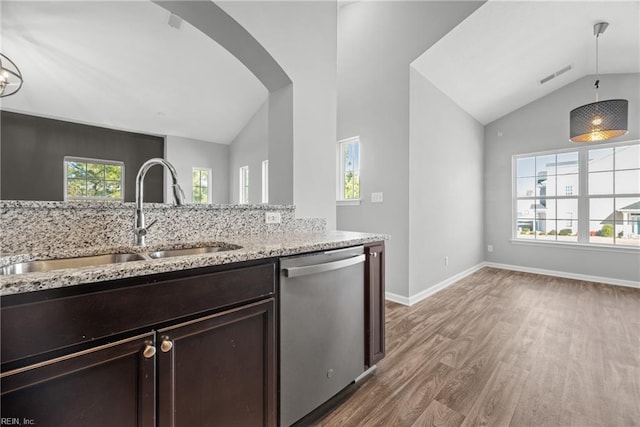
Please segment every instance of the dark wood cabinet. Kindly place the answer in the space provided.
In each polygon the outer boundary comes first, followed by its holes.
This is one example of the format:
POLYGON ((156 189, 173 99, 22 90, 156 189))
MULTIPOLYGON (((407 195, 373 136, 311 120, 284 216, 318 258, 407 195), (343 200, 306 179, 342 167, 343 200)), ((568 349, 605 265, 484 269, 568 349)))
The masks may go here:
POLYGON ((0 323, 2 342, 0 352, 3 369, 8 364, 22 359, 43 357, 54 352, 70 353, 77 348, 96 345, 103 341, 113 341, 117 335, 132 335, 139 331, 151 330, 166 322, 178 322, 186 318, 193 318, 209 312, 271 296, 275 293, 275 261, 256 263, 243 263, 241 267, 235 266, 214 267, 130 278, 38 292, 5 296, 1 300, 0 323))
POLYGON ((385 258, 384 241, 365 245, 365 253, 366 257, 365 270, 365 365, 369 367, 374 365, 385 356, 385 285, 384 281, 385 275, 384 269, 385 263, 385 258))
POLYGON ((45 426, 150 427, 155 426, 155 362, 152 332, 144 335, 61 357, 1 374, 2 418, 11 424, 45 426))
POLYGON ((46 292, 4 297, 1 302, 2 364, 0 400, 3 418, 14 418, 26 426, 31 419, 38 426, 92 427, 111 426, 165 427, 221 425, 228 426, 275 426, 277 421, 276 346, 275 310, 276 292, 276 262, 272 259, 229 266, 198 269, 127 279, 46 292))
MULTIPOLYGON (((278 418, 277 289, 277 259, 267 259, 222 266, 202 268, 8 296, 1 298, 0 321, 1 350, 0 401, 3 418, 19 420, 21 425, 80 427, 125 426, 152 427, 211 426, 276 426, 278 418)), ((365 244, 365 365, 372 366, 385 356, 384 286, 384 242, 365 244)))
POLYGON ((159 427, 224 426, 276 426, 276 361, 274 355, 274 300, 270 299, 158 331, 158 363, 159 427))

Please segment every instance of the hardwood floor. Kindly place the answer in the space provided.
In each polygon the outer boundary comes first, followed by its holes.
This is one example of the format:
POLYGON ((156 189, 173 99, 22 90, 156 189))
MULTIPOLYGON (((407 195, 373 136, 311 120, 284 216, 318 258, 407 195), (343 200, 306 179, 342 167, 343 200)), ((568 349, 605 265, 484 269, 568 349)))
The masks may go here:
POLYGON ((489 268, 485 268, 410 308, 387 302, 387 357, 379 363, 377 372, 354 392, 352 396, 318 422, 318 426, 557 426, 640 426, 640 290, 489 268))

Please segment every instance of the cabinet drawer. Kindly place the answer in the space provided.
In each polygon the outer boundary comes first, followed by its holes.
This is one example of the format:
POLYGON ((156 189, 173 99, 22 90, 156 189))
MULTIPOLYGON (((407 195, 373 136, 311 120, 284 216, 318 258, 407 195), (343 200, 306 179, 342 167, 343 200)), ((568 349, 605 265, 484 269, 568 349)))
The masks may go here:
POLYGON ((3 307, 1 311, 1 324, 2 342, 1 355, 3 364, 80 344, 87 343, 114 335, 149 327, 167 322, 274 294, 275 290, 275 263, 271 263, 162 281, 141 278, 140 284, 110 289, 106 282, 105 290, 79 295, 3 307))

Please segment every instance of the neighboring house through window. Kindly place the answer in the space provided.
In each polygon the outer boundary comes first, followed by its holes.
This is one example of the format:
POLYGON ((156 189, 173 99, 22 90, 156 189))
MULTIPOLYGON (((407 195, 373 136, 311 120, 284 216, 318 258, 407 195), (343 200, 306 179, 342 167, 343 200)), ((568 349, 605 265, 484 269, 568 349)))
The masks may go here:
POLYGON ((556 153, 522 157, 516 159, 516 193, 517 203, 516 221, 517 237, 524 239, 577 241, 577 225, 574 229, 573 221, 567 221, 577 216, 578 208, 578 198, 573 193, 573 187, 578 188, 579 180, 579 174, 578 151, 556 153), (564 189, 563 193, 559 194, 557 189, 564 189), (567 187, 572 188, 567 196, 567 187), (572 226, 565 226, 571 222, 572 226))
POLYGON ((211 184, 210 180, 211 176, 211 169, 207 168, 198 168, 194 167, 192 171, 192 193, 193 195, 192 200, 194 204, 205 204, 210 203, 211 197, 211 184))
POLYGON ((640 245, 639 235, 640 217, 640 144, 592 149, 588 151, 589 240, 593 242, 608 244, 640 245))
POLYGON ((338 142, 338 159, 339 163, 338 168, 339 173, 338 182, 338 201, 354 201, 360 199, 360 141, 359 136, 347 139, 338 142))
POLYGON ((535 154, 514 156, 514 238, 519 240, 552 241, 563 241, 598 244, 640 246, 640 143, 623 143, 593 146, 584 146, 571 150, 560 150, 535 154))
POLYGON ((249 166, 243 166, 239 168, 239 204, 245 204, 249 203, 249 166))
POLYGON ((124 201, 124 163, 119 161, 73 157, 69 156, 64 156, 64 201, 124 201))

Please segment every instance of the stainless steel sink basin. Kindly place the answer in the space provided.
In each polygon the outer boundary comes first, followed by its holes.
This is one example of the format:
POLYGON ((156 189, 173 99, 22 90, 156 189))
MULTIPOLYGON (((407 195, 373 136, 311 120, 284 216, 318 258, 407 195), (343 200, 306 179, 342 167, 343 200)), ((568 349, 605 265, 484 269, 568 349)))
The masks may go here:
POLYGON ((107 254, 103 255, 43 260, 11 264, 0 268, 0 275, 11 275, 28 273, 33 272, 45 272, 53 270, 72 268, 91 267, 133 261, 157 259, 189 255, 195 255, 239 249, 239 246, 224 244, 208 246, 180 249, 166 250, 144 253, 107 254))
POLYGON ((154 259, 158 259, 172 257, 190 255, 196 255, 216 252, 233 250, 241 248, 238 246, 207 246, 201 247, 169 250, 159 251, 148 253, 148 256, 154 259))
POLYGON ((137 254, 128 253, 124 254, 109 254, 83 257, 65 258, 46 260, 35 261, 13 264, 0 268, 0 275, 22 274, 32 272, 43 272, 61 269, 87 267, 141 260, 149 259, 143 254, 137 254))

